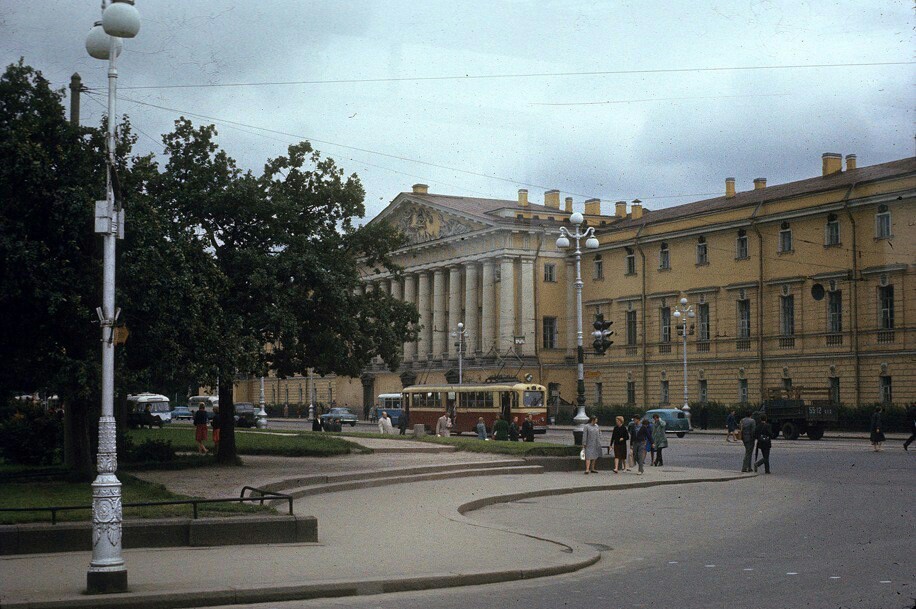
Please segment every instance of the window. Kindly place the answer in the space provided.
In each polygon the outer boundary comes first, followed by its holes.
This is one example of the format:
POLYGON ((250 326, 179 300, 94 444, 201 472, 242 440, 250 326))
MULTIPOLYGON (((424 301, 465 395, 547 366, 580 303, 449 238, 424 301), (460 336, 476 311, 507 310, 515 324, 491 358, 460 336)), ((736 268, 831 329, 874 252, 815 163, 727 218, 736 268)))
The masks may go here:
POLYGON ((829 399, 832 404, 837 405, 840 403, 840 379, 837 377, 830 377, 829 380, 829 399))
POLYGON ((705 341, 710 341, 710 328, 709 303, 703 303, 698 305, 697 309, 698 319, 698 340, 705 341))
POLYGON ((557 348, 558 340, 558 325, 556 317, 545 317, 543 319, 543 348, 548 349, 553 349, 557 348))
POLYGON ((627 395, 627 404, 632 405, 636 403, 636 385, 635 381, 627 381, 626 385, 627 395))
POLYGON ((748 381, 745 379, 739 379, 738 384, 738 401, 743 404, 748 404, 748 381))
POLYGON ((625 275, 636 275, 636 263, 634 251, 632 248, 628 247, 626 248, 625 267, 625 275))
POLYGON ((637 318, 635 310, 627 310, 625 319, 626 331, 626 345, 631 346, 635 346, 637 343, 637 318))
POLYGON ((603 261, 600 254, 594 257, 594 269, 593 278, 597 280, 603 279, 603 261))
POLYGON ((891 214, 886 205, 879 205, 875 218, 875 239, 891 238, 891 214))
POLYGON ((894 328, 894 285, 879 287, 878 291, 879 303, 879 319, 880 329, 885 330, 890 330, 894 328))
POLYGON ((660 342, 667 343, 671 341, 671 327, 670 323, 671 317, 671 308, 666 306, 660 309, 660 342))
POLYGON ((880 400, 882 404, 888 405, 893 402, 892 387, 892 378, 889 376, 880 376, 880 400))
POLYGON ((708 402, 708 381, 704 379, 699 381, 699 385, 698 392, 699 400, 702 404, 708 402))
POLYGON ((825 246, 835 246, 840 244, 840 235, 839 222, 835 214, 829 214, 825 228, 825 246))
POLYGON ((595 383, 596 399, 596 406, 603 406, 603 383, 595 383))
POLYGON ((667 243, 662 243, 660 247, 659 258, 659 270, 666 270, 670 269, 670 254, 669 249, 667 243))
POLYGON ((740 228, 736 241, 736 259, 742 260, 749 258, 748 245, 748 238, 745 230, 740 228))
POLYGON ((544 268, 544 282, 556 282, 556 265, 549 263, 545 263, 544 268))
POLYGON ((794 295, 781 296, 781 310, 780 321, 781 325, 780 329, 783 336, 794 336, 795 332, 794 323, 794 295))
POLYGON ((828 292, 828 332, 833 333, 838 333, 842 332, 842 291, 828 292))
POLYGON ((750 301, 747 299, 737 300, 737 317, 738 325, 737 332, 738 338, 750 338, 750 322, 751 318, 750 313, 750 301))
POLYGON ((789 223, 783 222, 779 234, 778 252, 781 253, 793 252, 792 232, 789 223))
POLYGON ((696 265, 706 265, 709 263, 708 258, 708 253, 706 241, 704 237, 700 237, 697 244, 696 249, 696 265))
POLYGON ((669 404, 669 380, 662 380, 660 384, 660 404, 669 404))

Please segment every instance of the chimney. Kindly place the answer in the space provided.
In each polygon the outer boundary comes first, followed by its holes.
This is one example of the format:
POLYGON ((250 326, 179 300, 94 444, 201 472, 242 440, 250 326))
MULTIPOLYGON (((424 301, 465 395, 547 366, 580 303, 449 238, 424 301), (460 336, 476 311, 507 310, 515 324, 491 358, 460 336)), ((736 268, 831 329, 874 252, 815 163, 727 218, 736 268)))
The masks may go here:
POLYGON ((559 209, 559 190, 550 190, 545 192, 544 199, 544 206, 555 209, 559 209))
POLYGON ((584 215, 593 215, 597 216, 601 215, 601 203, 600 199, 594 198, 586 200, 584 204, 585 208, 584 215))
POLYGON ((842 155, 838 153, 822 153, 822 175, 826 176, 843 171, 842 170, 842 155))
POLYGON ((735 182, 735 177, 729 177, 725 179, 725 198, 732 198, 736 195, 735 182))
POLYGON ((856 154, 847 154, 846 157, 846 170, 848 171, 853 170, 857 168, 856 161, 856 154))
POLYGON ((518 189, 518 205, 522 207, 527 207, 529 202, 528 201, 528 193, 527 189, 518 189))
POLYGON ((617 201, 615 204, 615 217, 620 218, 625 218, 627 213, 627 205, 625 201, 617 201))
POLYGON ((573 209, 573 198, 571 197, 566 197, 565 200, 565 211, 571 213, 572 213, 573 209))
POLYGON ((428 194, 428 185, 424 184, 414 184, 411 191, 415 194, 428 194))
POLYGON ((755 179, 754 180, 754 189, 757 190, 764 189, 766 186, 766 178, 757 178, 755 179))
POLYGON ((641 201, 638 199, 633 199, 631 206, 631 218, 635 220, 643 217, 643 209, 641 201))

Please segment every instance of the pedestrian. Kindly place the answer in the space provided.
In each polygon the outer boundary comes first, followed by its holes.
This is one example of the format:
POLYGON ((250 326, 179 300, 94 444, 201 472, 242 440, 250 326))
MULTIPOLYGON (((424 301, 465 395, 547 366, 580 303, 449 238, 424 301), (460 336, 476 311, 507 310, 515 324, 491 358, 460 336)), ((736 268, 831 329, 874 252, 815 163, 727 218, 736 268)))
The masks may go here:
POLYGON ((214 451, 218 453, 219 452, 220 432, 220 424, 219 411, 218 407, 214 407, 213 412, 213 416, 211 421, 212 431, 212 440, 214 444, 214 451))
POLYGON ((393 434, 393 428, 392 423, 387 411, 382 411, 382 413, 378 420, 379 433, 384 434, 393 434))
POLYGON ((871 418, 871 433, 870 438, 875 452, 880 452, 882 449, 882 444, 885 440, 885 435, 883 431, 881 418, 882 408, 877 406, 871 418))
POLYGON ((585 474, 593 473, 597 473, 597 463, 601 456, 601 436, 600 429, 597 424, 597 416, 591 416, 589 421, 583 428, 582 444, 585 457, 585 474))
POLYGON ((526 418, 522 425, 521 429, 523 441, 528 442, 534 442, 534 427, 532 419, 530 413, 526 418))
POLYGON ((753 469, 756 473, 760 465, 764 465, 766 474, 770 474, 770 464, 769 459, 772 442, 772 429, 765 414, 760 417, 760 423, 757 427, 756 434, 757 448, 762 455, 762 457, 754 463, 753 469))
POLYGON ((483 417, 479 417, 478 421, 476 425, 476 430, 478 439, 483 440, 487 440, 487 429, 483 417))
POLYGON ((629 456, 630 460, 630 464, 628 470, 636 465, 636 444, 637 446, 636 435, 637 429, 640 425, 640 418, 638 415, 634 415, 627 429, 630 440, 630 452, 629 456))
POLYGON ((637 475, 642 475, 644 472, 644 466, 647 450, 648 443, 651 439, 651 433, 649 426, 648 419, 642 419, 638 424, 635 431, 636 441, 634 458, 638 467, 637 475))
POLYGON ((648 436, 646 444, 646 450, 647 454, 650 458, 649 464, 653 466, 655 465, 655 449, 653 437, 653 427, 650 419, 643 419, 643 425, 648 425, 648 436))
POLYGON ((742 468, 742 472, 752 472, 752 467, 753 453, 756 437, 756 423, 749 410, 740 422, 740 428, 741 438, 745 448, 745 455, 742 468))
POLYGON ((406 410, 402 410, 400 414, 398 428, 399 426, 399 435, 406 436, 406 431, 408 427, 408 413, 406 410))
POLYGON ((726 426, 728 431, 726 439, 727 442, 735 441, 737 442, 736 432, 737 428, 737 420, 733 409, 728 415, 726 422, 726 426))
POLYGON ((493 425, 493 439, 499 441, 507 441, 509 437, 509 424, 504 418, 498 418, 493 425))
POLYGON ((437 437, 446 437, 450 436, 450 431, 451 423, 447 413, 442 414, 437 421, 436 428, 435 432, 437 437))
POLYGON ((318 432, 322 431, 322 422, 320 417, 317 414, 312 421, 312 432, 318 432))
POLYGON ((206 441, 207 437, 208 414, 203 403, 201 403, 197 411, 194 413, 193 422, 195 426, 195 440, 198 446, 198 452, 201 454, 206 454, 209 452, 203 443, 206 441))
POLYGON ((908 451, 908 447, 916 438, 916 402, 912 402, 907 411, 907 418, 911 434, 908 439, 904 443, 903 448, 908 451))
POLYGON ((657 413, 653 415, 653 429, 652 433, 653 439, 653 444, 655 448, 655 458, 654 465, 659 466, 663 466, 663 461, 662 450, 668 446, 665 428, 666 428, 666 424, 657 413))
POLYGON ((518 417, 516 416, 509 425, 508 436, 510 441, 517 442, 519 439, 519 434, 520 432, 518 424, 518 417))
POLYGON ((627 469, 627 459, 629 434, 627 429, 624 425, 625 420, 623 416, 617 416, 615 420, 615 426, 612 432, 611 443, 614 453, 614 467, 613 472, 618 474, 619 468, 623 470, 627 469))

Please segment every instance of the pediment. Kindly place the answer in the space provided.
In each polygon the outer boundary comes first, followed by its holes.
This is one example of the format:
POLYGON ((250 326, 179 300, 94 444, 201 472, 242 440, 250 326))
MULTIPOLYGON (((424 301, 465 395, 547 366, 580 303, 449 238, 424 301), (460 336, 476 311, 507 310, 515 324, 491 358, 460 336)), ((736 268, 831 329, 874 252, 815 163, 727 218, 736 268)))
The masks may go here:
POLYGON ((383 220, 398 227, 406 236, 410 244, 415 244, 427 242, 472 232, 488 227, 483 223, 474 221, 464 217, 449 213, 437 207, 408 200, 403 202, 386 214, 383 220))

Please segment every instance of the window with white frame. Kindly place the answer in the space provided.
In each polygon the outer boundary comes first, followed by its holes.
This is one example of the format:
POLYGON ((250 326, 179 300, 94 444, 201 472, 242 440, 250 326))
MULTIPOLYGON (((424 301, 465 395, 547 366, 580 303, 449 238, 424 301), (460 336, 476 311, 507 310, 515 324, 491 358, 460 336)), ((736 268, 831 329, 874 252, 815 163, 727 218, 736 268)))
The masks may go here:
POLYGON ((890 330, 894 328, 894 286, 892 285, 878 287, 879 323, 880 330, 890 330))
POLYGON ((671 341, 671 310, 670 306, 660 307, 660 342, 667 343, 671 341))
POLYGON ((660 246, 659 257, 659 270, 667 270, 671 268, 670 263, 670 253, 669 249, 668 244, 663 242, 660 246))
POLYGON ((879 239, 890 238, 891 236, 891 213, 886 205, 879 205, 875 218, 875 238, 879 239))
POLYGON ((738 379, 738 401, 743 404, 748 403, 748 381, 745 379, 738 379))
POLYGON ((738 323, 737 332, 738 338, 750 338, 750 325, 751 318, 750 303, 750 299, 742 299, 737 301, 737 319, 738 323))
POLYGON ((788 222, 783 222, 779 231, 778 252, 781 253, 793 252, 793 241, 791 228, 788 222))
POLYGON ((709 303, 702 303, 697 306, 698 332, 698 340, 702 341, 706 341, 710 340, 710 318, 709 303))
POLYGON ((696 248, 696 265, 705 265, 709 263, 708 256, 708 251, 707 244, 705 238, 701 236, 698 240, 696 248))
POLYGON ((745 229, 739 229, 736 241, 736 259, 741 260, 749 258, 748 239, 745 229))
POLYGON ((842 291, 834 291, 828 293, 828 332, 833 333, 838 333, 842 332, 842 291))
POLYGON ((626 333, 626 345, 631 346, 635 346, 637 343, 637 316, 635 310, 628 310, 625 317, 626 333))
POLYGON ((827 220, 825 227, 825 246, 836 246, 840 244, 840 228, 838 219, 835 214, 829 214, 827 220))
POLYGON ((558 321, 556 317, 545 317, 543 319, 543 348, 548 349, 553 349, 557 348, 558 342, 558 321))
POLYGON ((790 294, 790 295, 781 296, 780 318, 781 330, 782 336, 794 336, 795 332, 794 317, 794 296, 790 294))
POLYGON ((892 377, 888 376, 880 376, 880 399, 882 404, 888 405, 893 403, 892 382, 892 377))
POLYGON ((597 280, 603 279, 603 261, 600 253, 594 257, 593 265, 594 264, 593 278, 597 280))
POLYGON ((544 282, 556 282, 556 265, 552 263, 544 263, 544 282))
POLYGON ((636 385, 635 381, 627 381, 626 385, 627 393, 627 404, 631 405, 636 403, 636 385))
POLYGON ((626 252, 625 261, 625 275, 636 275, 636 265, 635 254, 633 248, 628 247, 625 248, 626 252))

